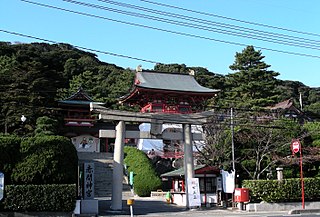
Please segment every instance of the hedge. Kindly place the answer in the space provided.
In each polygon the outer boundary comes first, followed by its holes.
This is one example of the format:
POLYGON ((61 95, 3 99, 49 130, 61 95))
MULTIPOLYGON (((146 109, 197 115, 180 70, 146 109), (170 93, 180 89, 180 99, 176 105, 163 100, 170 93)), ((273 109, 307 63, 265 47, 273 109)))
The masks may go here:
POLYGON ((71 212, 74 210, 76 202, 76 184, 52 184, 50 185, 9 185, 5 186, 5 192, 4 199, 0 203, 0 208, 6 211, 19 211, 40 212, 44 211, 49 212, 71 212))
POLYGON ((5 180, 5 184, 12 184, 11 175, 14 168, 17 163, 21 160, 20 149, 21 138, 18 137, 13 135, 14 136, 8 135, 0 135, 0 171, 4 173, 6 178, 5 180))
POLYGON ((152 190, 153 191, 159 189, 161 186, 161 180, 159 176, 157 176, 157 175, 150 160, 143 151, 137 149, 133 147, 125 147, 124 151, 125 153, 125 157, 124 161, 127 166, 128 172, 133 172, 134 174, 134 192, 139 196, 150 196, 152 190))
MULTIPOLYGON (((250 202, 258 202, 262 201, 269 202, 290 202, 301 201, 301 182, 299 177, 294 179, 285 179, 281 181, 275 180, 244 180, 242 183, 242 187, 250 189, 250 202)), ((313 201, 320 200, 320 178, 304 178, 304 183, 305 201, 313 201)))
POLYGON ((77 152, 74 146, 68 138, 60 136, 53 136, 43 135, 41 136, 37 136, 24 139, 21 144, 20 151, 23 158, 21 161, 16 164, 11 176, 14 184, 58 184, 62 183, 67 184, 77 183, 77 171, 78 161, 77 152))

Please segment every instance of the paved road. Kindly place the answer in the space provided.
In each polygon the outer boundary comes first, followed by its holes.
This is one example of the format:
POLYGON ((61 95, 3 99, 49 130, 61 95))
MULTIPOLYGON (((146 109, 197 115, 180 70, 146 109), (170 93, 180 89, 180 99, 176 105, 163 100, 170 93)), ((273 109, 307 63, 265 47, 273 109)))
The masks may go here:
MULTIPOLYGON (((320 213, 314 214, 301 214, 289 215, 287 211, 261 212, 250 212, 238 210, 234 210, 215 207, 211 208, 204 208, 200 209, 188 210, 186 208, 172 204, 168 204, 163 200, 157 200, 149 198, 135 198, 135 203, 133 206, 133 212, 134 216, 163 217, 163 216, 174 217, 180 217, 184 216, 189 217, 202 217, 221 216, 236 217, 240 216, 261 217, 284 217, 288 216, 293 217, 293 216, 314 217, 320 217, 320 213)), ((119 217, 130 216, 130 209, 128 205, 127 207, 126 201, 123 201, 123 211, 119 212, 114 212, 110 210, 111 200, 103 200, 99 202, 99 216, 108 216, 119 217)))

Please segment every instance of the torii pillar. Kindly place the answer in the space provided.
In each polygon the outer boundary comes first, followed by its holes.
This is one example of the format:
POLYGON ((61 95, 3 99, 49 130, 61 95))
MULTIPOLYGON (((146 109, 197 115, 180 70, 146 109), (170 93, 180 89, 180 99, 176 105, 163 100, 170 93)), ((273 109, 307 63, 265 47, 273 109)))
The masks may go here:
POLYGON ((185 187, 186 195, 186 207, 189 208, 190 208, 189 203, 189 195, 188 188, 187 183, 188 185, 188 180, 195 177, 194 172, 194 168, 193 149, 192 140, 191 125, 189 124, 183 124, 183 128, 184 144, 184 165, 185 177, 185 181, 186 189, 185 187))
POLYGON ((111 209, 114 210, 122 210, 122 201, 123 179, 123 165, 124 151, 125 129, 125 122, 123 121, 119 121, 118 125, 116 127, 116 136, 114 150, 113 172, 112 185, 112 198, 111 209))

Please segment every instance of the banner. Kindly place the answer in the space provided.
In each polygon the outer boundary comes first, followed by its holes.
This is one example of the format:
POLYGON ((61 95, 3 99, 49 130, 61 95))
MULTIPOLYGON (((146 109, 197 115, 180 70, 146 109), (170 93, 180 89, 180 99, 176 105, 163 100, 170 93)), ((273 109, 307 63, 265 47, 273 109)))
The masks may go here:
POLYGON ((199 185, 199 179, 197 178, 193 178, 189 179, 187 184, 188 186, 188 195, 189 207, 194 207, 201 206, 200 190, 199 185))
POLYGON ((227 171, 221 170, 222 179, 223 185, 223 191, 226 193, 233 193, 235 188, 235 171, 233 171, 230 173, 227 171))

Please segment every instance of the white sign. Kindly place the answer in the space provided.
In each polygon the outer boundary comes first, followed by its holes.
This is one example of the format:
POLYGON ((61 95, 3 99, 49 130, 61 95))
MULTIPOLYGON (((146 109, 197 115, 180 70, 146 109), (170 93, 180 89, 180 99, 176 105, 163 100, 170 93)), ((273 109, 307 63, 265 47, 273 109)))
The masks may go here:
POLYGON ((1 171, 0 174, 0 200, 4 199, 3 198, 4 186, 4 175, 1 171))
POLYGON ((93 199, 94 197, 94 163, 84 163, 84 198, 87 199, 93 199))
POLYGON ((192 207, 201 206, 200 190, 199 185, 199 179, 197 178, 193 178, 189 179, 187 184, 188 188, 188 195, 189 207, 192 207))

